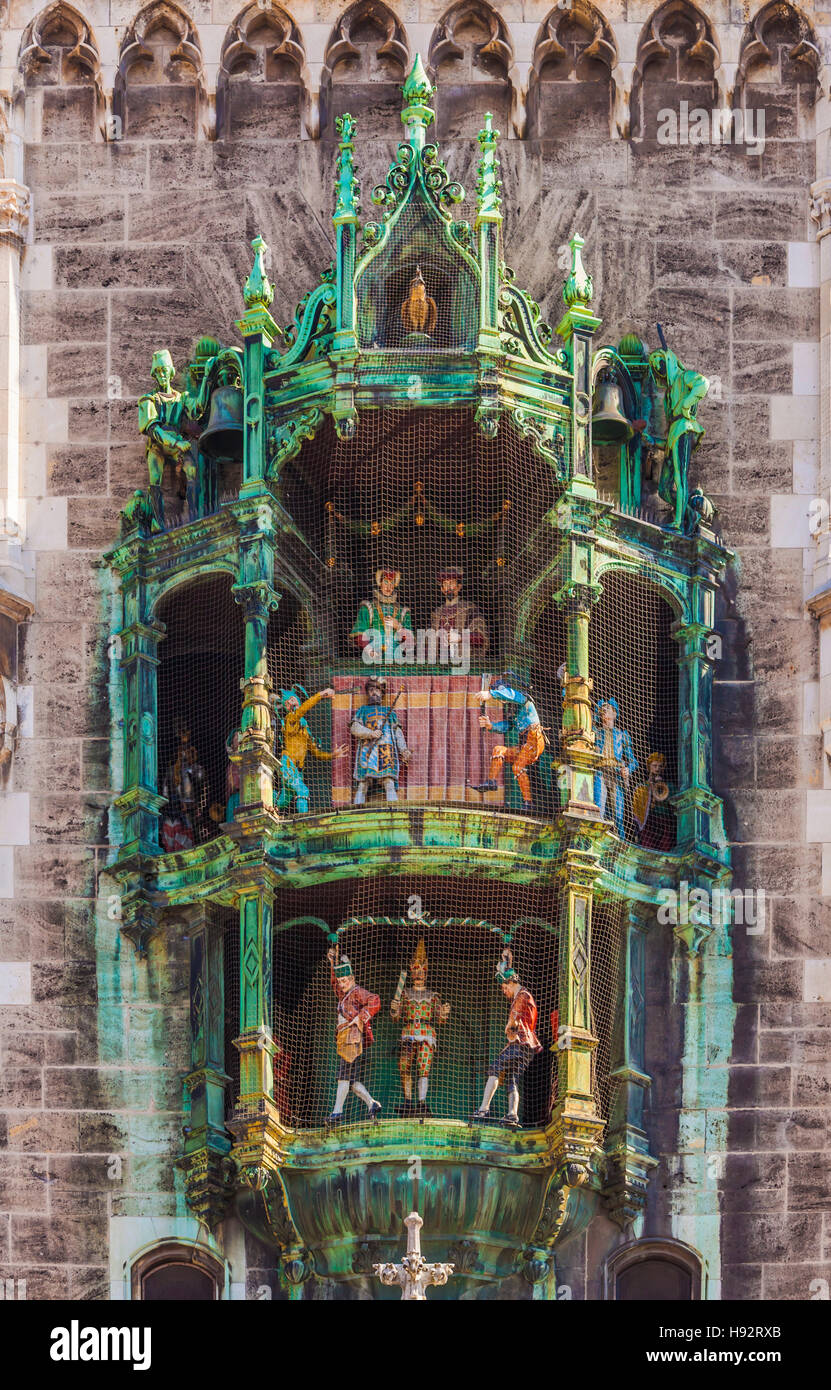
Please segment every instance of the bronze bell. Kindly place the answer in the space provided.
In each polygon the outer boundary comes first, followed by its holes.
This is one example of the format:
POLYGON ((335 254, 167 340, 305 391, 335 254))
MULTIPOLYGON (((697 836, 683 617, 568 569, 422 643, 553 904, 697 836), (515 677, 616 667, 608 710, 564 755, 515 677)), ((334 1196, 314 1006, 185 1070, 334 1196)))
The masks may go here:
POLYGON ((211 458, 237 459, 242 457, 243 447, 243 399, 241 390, 234 386, 222 386, 212 392, 210 404, 210 414, 207 426, 199 438, 199 449, 211 458))
POLYGON ((621 388, 615 381, 599 381, 596 388, 592 420, 592 438, 594 443, 603 444, 625 444, 634 436, 634 429, 622 410, 621 401, 621 388))

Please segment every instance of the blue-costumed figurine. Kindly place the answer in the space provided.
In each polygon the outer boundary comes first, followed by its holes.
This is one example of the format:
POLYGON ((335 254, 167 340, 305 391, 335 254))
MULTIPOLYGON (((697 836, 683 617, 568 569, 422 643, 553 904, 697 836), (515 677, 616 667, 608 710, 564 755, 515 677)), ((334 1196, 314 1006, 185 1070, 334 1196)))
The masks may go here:
POLYGON ((629 733, 624 729, 616 728, 616 722, 619 716, 619 705, 615 698, 598 701, 595 707, 595 749, 599 757, 599 763, 594 779, 594 799, 603 818, 611 818, 621 839, 625 839, 625 798, 631 774, 638 767, 629 733), (607 801, 611 798, 612 816, 607 817, 607 801))

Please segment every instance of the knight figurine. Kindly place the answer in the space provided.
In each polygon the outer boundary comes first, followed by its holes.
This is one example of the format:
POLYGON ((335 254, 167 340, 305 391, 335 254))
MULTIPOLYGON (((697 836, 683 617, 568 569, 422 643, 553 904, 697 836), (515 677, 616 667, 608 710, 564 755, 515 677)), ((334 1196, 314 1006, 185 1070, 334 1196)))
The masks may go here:
POLYGON ((407 969, 402 970, 395 995, 390 1006, 391 1018, 402 1025, 399 1070, 405 1100, 400 1112, 405 1115, 428 1115, 427 1094, 437 1041, 436 1030, 439 1025, 446 1023, 450 1015, 450 1004, 442 1002, 439 993, 426 987, 428 964, 424 940, 420 939, 409 966, 411 984, 407 986, 407 969), (413 1090, 414 1076, 418 1082, 417 1103, 414 1103, 413 1090))
POLYGON ((489 1119, 490 1105, 501 1081, 508 1087, 508 1109, 502 1123, 506 1128, 521 1129, 518 1115, 520 1096, 518 1085, 519 1078, 543 1048, 536 1033, 537 1006, 529 990, 522 985, 513 965, 512 951, 505 947, 495 976, 511 1006, 505 1030, 506 1045, 491 1064, 481 1105, 473 1116, 474 1121, 485 1122, 489 1119))
POLYGON ((369 677, 365 683, 365 702, 355 713, 349 730, 357 742, 353 776, 355 783, 354 805, 363 805, 366 800, 368 784, 383 782, 388 803, 397 801, 400 770, 400 763, 408 764, 411 756, 403 731, 396 718, 394 707, 386 704, 386 680, 378 677, 369 677))
POLYGON ((375 1120, 381 1111, 381 1104, 373 1098, 363 1083, 366 1059, 366 1050, 374 1040, 370 1021, 380 1009, 380 998, 356 984, 349 957, 339 955, 338 947, 332 947, 328 952, 332 985, 337 999, 336 1046, 338 1061, 336 1099, 327 1123, 333 1126, 342 1122, 344 1105, 350 1089, 365 1103, 370 1118, 375 1120))

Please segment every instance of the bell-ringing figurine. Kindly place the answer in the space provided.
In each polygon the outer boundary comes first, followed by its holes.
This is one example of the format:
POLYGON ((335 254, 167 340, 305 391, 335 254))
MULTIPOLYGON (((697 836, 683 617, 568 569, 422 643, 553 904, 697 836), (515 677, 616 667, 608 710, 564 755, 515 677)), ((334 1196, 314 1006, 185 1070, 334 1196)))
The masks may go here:
POLYGON ((343 1108, 350 1089, 366 1104, 370 1119, 376 1119, 383 1106, 373 1098, 363 1083, 367 1049, 374 1040, 370 1021, 380 1009, 380 998, 356 984, 351 964, 347 956, 340 956, 336 946, 328 950, 332 985, 337 999, 336 1046, 338 1061, 336 1099, 327 1123, 333 1126, 343 1120, 343 1108))
POLYGON ((520 1077, 543 1048, 536 1032, 537 1006, 529 990, 522 985, 514 966, 511 948, 504 948, 495 978, 501 986, 503 994, 510 1002, 510 1010, 505 1029, 506 1045, 491 1064, 481 1104, 473 1116, 474 1121, 484 1122, 488 1120, 491 1103, 501 1081, 508 1087, 508 1108, 502 1124, 513 1129, 520 1128, 518 1113, 520 1097, 518 1083, 520 1077))
POLYGON ((437 1042, 436 1030, 439 1025, 446 1023, 450 1015, 450 1003, 443 1003, 438 992, 426 987, 428 962, 424 940, 420 939, 409 965, 410 985, 406 984, 408 969, 402 970, 390 1009, 391 1018, 402 1025, 399 1070, 405 1099, 401 1114, 426 1115, 430 1113, 426 1098, 437 1042), (413 1084, 417 1077, 417 1103, 414 1105, 413 1084))
POLYGON ((154 353, 151 364, 151 375, 157 384, 158 390, 143 395, 138 399, 139 431, 146 436, 146 456, 149 473, 151 503, 157 524, 163 530, 165 522, 162 487, 165 460, 170 459, 175 469, 184 473, 190 520, 196 516, 197 452, 194 442, 185 434, 185 409, 187 403, 182 393, 172 387, 174 366, 170 352, 165 348, 154 353))

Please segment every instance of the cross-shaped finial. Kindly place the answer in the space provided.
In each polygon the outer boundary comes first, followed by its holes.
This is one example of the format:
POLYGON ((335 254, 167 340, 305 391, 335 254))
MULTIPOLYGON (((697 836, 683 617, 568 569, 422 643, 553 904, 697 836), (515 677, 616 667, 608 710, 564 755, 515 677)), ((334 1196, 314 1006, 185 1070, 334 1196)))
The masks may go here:
POLYGON ((455 1268, 452 1263, 430 1264, 425 1261, 420 1248, 420 1232, 423 1222, 419 1214, 413 1210, 405 1219, 407 1230, 407 1251, 400 1264, 373 1264, 373 1272, 385 1285, 392 1286, 399 1285, 402 1290, 402 1300, 426 1301, 426 1287, 445 1285, 455 1268))

